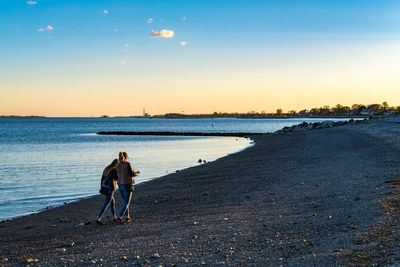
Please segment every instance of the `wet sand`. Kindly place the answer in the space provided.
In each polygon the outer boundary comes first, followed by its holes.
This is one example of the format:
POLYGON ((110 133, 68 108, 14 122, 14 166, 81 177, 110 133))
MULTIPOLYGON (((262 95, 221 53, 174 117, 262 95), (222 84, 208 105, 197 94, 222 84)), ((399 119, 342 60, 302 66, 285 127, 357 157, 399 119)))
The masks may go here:
MULTIPOLYGON (((290 266, 336 266, 340 264, 357 265, 374 262, 396 266, 400 261, 400 248, 388 243, 381 248, 384 252, 373 258, 358 259, 361 253, 372 254, 373 242, 361 238, 371 231, 381 222, 391 216, 391 237, 399 241, 399 221, 396 212, 389 214, 379 200, 396 197, 396 181, 400 176, 400 125, 397 121, 373 120, 364 123, 302 132, 253 136, 257 145, 246 150, 200 166, 194 167, 136 186, 131 207, 132 222, 123 224, 113 223, 108 210, 104 219, 105 225, 95 225, 94 220, 104 198, 100 195, 13 220, 0 223, 0 265, 7 266, 32 264, 39 265, 83 265, 94 264, 128 266, 136 265, 163 266, 201 265, 290 266)), ((394 212, 398 207, 398 202, 394 201, 394 212)))

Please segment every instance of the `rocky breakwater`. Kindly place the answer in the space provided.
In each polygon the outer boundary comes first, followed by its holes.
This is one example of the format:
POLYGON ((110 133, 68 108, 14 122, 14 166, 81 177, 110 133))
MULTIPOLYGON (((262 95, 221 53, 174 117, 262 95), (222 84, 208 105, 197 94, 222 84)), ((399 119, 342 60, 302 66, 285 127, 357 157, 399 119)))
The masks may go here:
POLYGON ((292 132, 299 132, 311 130, 316 129, 332 128, 333 127, 351 124, 357 124, 362 123, 368 120, 369 119, 357 120, 351 119, 347 121, 330 121, 318 122, 310 123, 304 122, 300 124, 282 128, 282 129, 275 132, 275 134, 285 133, 292 132))

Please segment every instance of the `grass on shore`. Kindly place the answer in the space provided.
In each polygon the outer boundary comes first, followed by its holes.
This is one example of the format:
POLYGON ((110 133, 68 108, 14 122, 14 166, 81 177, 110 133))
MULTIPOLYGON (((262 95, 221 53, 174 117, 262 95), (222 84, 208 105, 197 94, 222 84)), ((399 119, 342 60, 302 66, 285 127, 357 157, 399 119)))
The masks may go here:
POLYGON ((341 255, 341 260, 342 264, 350 266, 378 266, 394 264, 400 262, 400 179, 395 179, 386 181, 394 190, 384 193, 392 196, 379 201, 380 205, 383 207, 384 217, 372 227, 371 231, 365 233, 361 233, 357 242, 358 247, 345 252, 341 255))

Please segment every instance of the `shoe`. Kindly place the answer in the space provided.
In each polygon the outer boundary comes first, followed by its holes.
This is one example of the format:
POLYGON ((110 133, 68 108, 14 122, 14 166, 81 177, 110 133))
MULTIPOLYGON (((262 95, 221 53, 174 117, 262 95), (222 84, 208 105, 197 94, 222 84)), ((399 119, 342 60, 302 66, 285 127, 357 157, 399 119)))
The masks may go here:
POLYGON ((124 221, 123 217, 117 217, 116 220, 118 222, 123 223, 124 221))
POLYGON ((129 222, 130 221, 132 220, 130 216, 126 216, 128 217, 125 217, 125 221, 129 222))
POLYGON ((103 225, 105 224, 101 221, 99 220, 94 221, 97 223, 95 224, 103 225))

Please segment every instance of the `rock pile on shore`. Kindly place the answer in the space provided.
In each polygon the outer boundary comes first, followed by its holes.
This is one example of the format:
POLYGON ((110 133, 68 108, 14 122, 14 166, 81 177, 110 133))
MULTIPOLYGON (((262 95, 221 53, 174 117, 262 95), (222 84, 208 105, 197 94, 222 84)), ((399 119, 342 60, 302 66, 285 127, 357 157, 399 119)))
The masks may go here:
POLYGON ((276 134, 292 132, 298 132, 316 129, 330 128, 343 125, 352 124, 357 124, 362 123, 368 120, 369 119, 357 120, 351 119, 348 121, 329 121, 310 123, 304 122, 300 124, 282 128, 282 129, 275 132, 276 134))

